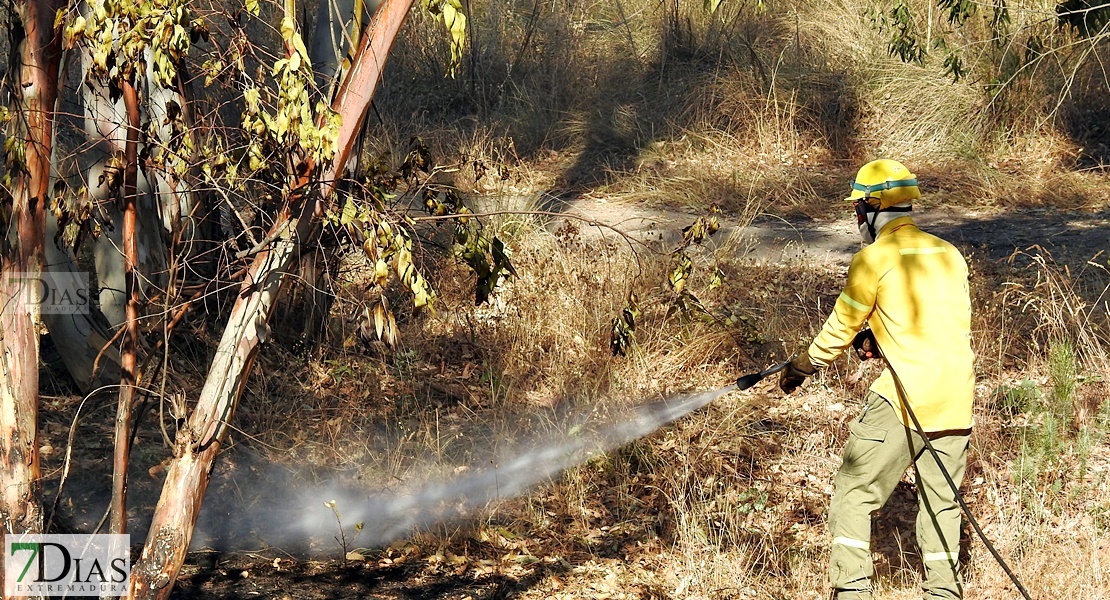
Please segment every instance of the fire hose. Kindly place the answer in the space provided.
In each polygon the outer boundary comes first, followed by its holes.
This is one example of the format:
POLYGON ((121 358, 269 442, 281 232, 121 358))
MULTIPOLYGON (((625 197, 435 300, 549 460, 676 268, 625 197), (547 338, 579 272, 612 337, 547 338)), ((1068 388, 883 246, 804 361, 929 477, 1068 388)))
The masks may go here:
MULTIPOLYGON (((925 446, 936 462, 946 481, 955 495, 957 502, 978 536, 1021 594, 1025 600, 1032 600, 1032 597, 992 543, 986 536, 967 504, 951 476, 945 468, 941 459, 908 402, 908 396, 897 373, 888 365, 904 406, 925 446)), ((870 330, 865 330, 852 342, 861 360, 867 360, 873 358, 884 358, 870 330)), ((745 390, 753 386, 768 376, 784 370, 795 357, 758 372, 742 376, 736 380, 737 390, 745 390)))
POLYGON ((890 370, 900 395, 904 400, 902 404, 911 418, 927 449, 933 457, 945 479, 952 490, 962 510, 975 531, 994 558, 1009 577, 1025 600, 1032 600, 1032 597, 995 547, 986 536, 979 524, 971 512, 967 504, 951 476, 944 467, 941 459, 931 443, 927 435, 909 404, 907 394, 896 372, 891 368, 890 370))

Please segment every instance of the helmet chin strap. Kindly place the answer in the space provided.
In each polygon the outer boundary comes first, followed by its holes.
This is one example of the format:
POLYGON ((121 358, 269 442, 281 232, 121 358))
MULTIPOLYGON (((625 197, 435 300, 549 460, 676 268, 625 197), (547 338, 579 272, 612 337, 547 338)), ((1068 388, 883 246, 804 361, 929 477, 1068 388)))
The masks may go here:
POLYGON ((899 213, 907 213, 912 211, 912 206, 908 205, 896 205, 885 209, 867 210, 864 216, 864 222, 859 224, 859 230, 864 243, 867 244, 873 243, 877 237, 878 232, 882 230, 889 222, 901 216, 899 213))

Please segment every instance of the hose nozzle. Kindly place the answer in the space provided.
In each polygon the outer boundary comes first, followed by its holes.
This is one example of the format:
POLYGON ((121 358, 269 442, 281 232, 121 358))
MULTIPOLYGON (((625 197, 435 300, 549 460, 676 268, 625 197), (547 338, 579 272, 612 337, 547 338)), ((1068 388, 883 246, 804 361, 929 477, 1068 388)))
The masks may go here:
POLYGON ((736 385, 738 390, 745 390, 750 388, 768 376, 783 370, 788 366, 794 357, 780 364, 775 365, 759 372, 745 375, 736 380, 736 385))

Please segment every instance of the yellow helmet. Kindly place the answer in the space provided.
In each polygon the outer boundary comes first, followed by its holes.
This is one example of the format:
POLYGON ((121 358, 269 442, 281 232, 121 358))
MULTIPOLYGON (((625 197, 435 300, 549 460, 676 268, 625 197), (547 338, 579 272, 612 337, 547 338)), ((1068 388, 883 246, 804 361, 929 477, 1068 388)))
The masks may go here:
POLYGON ((899 162, 887 159, 880 159, 868 163, 861 167, 852 185, 852 192, 846 200, 853 201, 863 199, 869 204, 882 211, 894 205, 920 198, 920 193, 915 175, 899 162))

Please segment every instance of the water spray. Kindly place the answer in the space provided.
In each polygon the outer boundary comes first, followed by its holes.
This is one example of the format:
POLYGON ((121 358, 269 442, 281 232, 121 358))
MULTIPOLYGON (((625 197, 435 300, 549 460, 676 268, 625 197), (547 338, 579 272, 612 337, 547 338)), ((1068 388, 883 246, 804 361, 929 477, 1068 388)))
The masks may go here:
MULTIPOLYGON (((516 443, 502 446, 494 460, 474 461, 445 478, 399 487, 393 482, 359 481, 358 476, 338 477, 317 485, 308 485, 302 476, 275 468, 259 469, 260 481, 248 481, 249 474, 238 470, 236 486, 241 489, 255 488, 266 491, 236 506, 207 501, 194 538, 193 548, 207 547, 225 551, 278 547, 291 554, 324 555, 338 552, 341 538, 362 548, 378 548, 412 536, 413 532, 440 524, 465 520, 494 501, 517 497, 554 478, 563 471, 651 433, 739 388, 735 383, 717 389, 683 394, 641 406, 599 426, 583 422, 536 441, 523 436, 516 443)), ((212 500, 232 498, 217 496, 212 500)))
MULTIPOLYGON (((345 523, 365 522, 368 526, 361 531, 358 543, 370 547, 379 547, 409 536, 414 530, 452 519, 465 517, 470 512, 484 507, 493 501, 520 496, 542 482, 549 481, 559 473, 603 453, 645 436, 738 388, 734 383, 718 389, 685 394, 643 406, 597 430, 574 427, 567 436, 552 437, 535 444, 501 453, 516 455, 511 460, 480 469, 467 469, 446 480, 430 482, 408 493, 368 494, 366 490, 345 490, 340 486, 314 491, 311 495, 318 499, 324 494, 331 494, 324 501, 335 500, 345 523)), ((316 499, 304 514, 301 523, 303 535, 332 534, 336 529, 336 520, 332 510, 316 499)))

